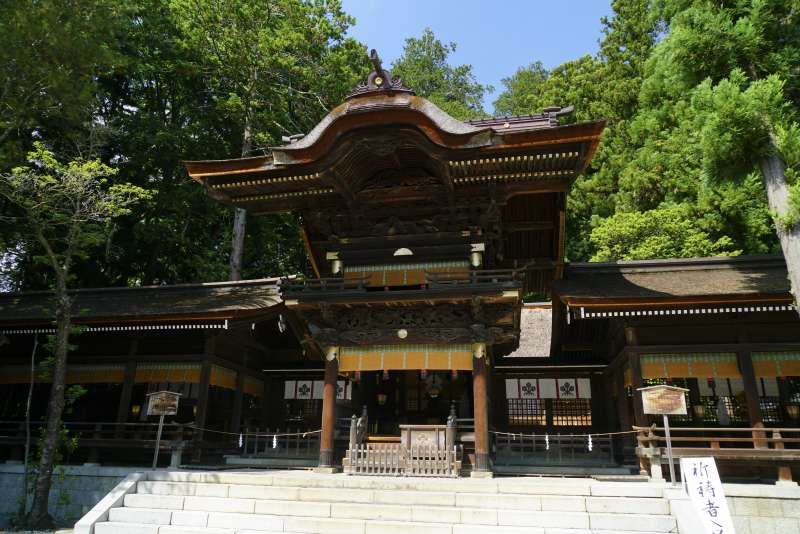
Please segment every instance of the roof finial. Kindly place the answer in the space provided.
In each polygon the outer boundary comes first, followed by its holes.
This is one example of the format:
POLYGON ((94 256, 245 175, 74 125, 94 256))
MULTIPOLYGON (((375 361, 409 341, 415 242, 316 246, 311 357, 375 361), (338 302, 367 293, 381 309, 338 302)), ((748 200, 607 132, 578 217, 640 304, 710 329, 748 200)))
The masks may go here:
POLYGON ((383 73, 382 63, 375 49, 371 49, 370 54, 370 60, 373 66, 373 71, 380 74, 383 73))
POLYGON ((385 70, 382 66, 382 62, 375 49, 371 49, 369 57, 373 70, 368 76, 366 80, 359 83, 357 87, 346 97, 349 99, 358 96, 368 95, 378 93, 406 93, 415 94, 412 90, 404 86, 399 76, 392 76, 390 71, 385 70))

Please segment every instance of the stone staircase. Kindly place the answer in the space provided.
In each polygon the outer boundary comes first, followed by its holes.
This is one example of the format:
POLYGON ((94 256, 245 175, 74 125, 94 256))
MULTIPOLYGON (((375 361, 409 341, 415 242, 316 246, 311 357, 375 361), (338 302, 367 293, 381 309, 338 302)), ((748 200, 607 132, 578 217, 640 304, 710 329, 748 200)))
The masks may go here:
POLYGON ((594 534, 661 533, 678 531, 663 485, 644 482, 610 482, 587 479, 534 478, 454 479, 397 478, 314 474, 310 472, 176 472, 157 471, 148 473, 124 499, 122 506, 109 509, 107 520, 94 525, 95 534, 266 534, 279 532, 337 534, 594 534))

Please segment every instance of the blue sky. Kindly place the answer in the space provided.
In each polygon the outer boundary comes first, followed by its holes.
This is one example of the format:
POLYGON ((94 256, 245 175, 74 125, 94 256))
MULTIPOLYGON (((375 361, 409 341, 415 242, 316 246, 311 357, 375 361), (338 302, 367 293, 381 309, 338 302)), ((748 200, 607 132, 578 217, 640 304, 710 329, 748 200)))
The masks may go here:
POLYGON ((451 57, 452 64, 472 63, 474 72, 480 83, 493 85, 496 93, 486 96, 485 105, 486 111, 492 111, 492 103, 502 87, 501 79, 514 73, 517 68, 539 59, 548 69, 587 53, 596 54, 601 33, 600 17, 612 14, 608 0, 343 0, 344 10, 356 18, 356 25, 350 29, 350 34, 371 48, 376 48, 387 67, 401 54, 406 37, 421 35, 424 27, 431 27, 438 38, 445 42, 455 42, 459 48, 451 57))

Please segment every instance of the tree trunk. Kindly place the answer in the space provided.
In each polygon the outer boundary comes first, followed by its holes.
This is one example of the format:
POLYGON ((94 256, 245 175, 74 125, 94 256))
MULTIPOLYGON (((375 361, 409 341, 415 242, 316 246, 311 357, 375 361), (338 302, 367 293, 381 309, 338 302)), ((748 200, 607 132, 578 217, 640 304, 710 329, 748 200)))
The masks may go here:
MULTIPOLYGON (((768 201, 771 211, 778 216, 786 214, 789 208, 788 201, 789 191, 783 162, 779 154, 774 136, 771 136, 772 153, 759 162, 767 192, 768 201)), ((776 231, 779 238, 786 263, 791 286, 790 290, 795 300, 796 305, 798 302, 798 291, 800 291, 800 224, 796 224, 788 230, 775 220, 776 231)))
POLYGON ((30 422, 32 398, 35 380, 35 357, 38 347, 38 336, 35 333, 33 347, 31 352, 30 365, 30 378, 26 406, 25 418, 26 432, 26 438, 24 450, 24 467, 22 481, 23 479, 22 496, 20 501, 19 518, 24 517, 27 508, 28 496, 28 471, 30 451, 31 434, 30 431, 30 422))
POLYGON ((58 279, 56 293, 57 303, 56 314, 57 328, 55 354, 51 392, 48 408, 45 432, 42 442, 38 469, 30 520, 30 526, 37 529, 52 528, 52 518, 48 512, 49 495, 51 487, 53 470, 57 455, 58 440, 62 424, 62 416, 65 405, 65 382, 69 335, 71 323, 71 304, 64 279, 58 279))
MULTIPOLYGON (((230 271, 229 280, 236 281, 241 279, 242 264, 244 249, 244 243, 246 228, 246 209, 236 207, 235 210, 232 235, 232 246, 230 260, 230 271)), ((252 147, 252 136, 250 112, 249 109, 246 114, 243 136, 243 142, 241 156, 246 158, 249 154, 252 147)))

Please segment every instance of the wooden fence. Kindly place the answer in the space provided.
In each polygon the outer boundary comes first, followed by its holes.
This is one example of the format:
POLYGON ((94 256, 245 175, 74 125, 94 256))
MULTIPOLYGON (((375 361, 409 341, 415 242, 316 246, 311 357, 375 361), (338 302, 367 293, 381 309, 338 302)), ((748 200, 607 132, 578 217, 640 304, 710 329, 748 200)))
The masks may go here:
MULTIPOLYGON (((720 461, 739 461, 773 465, 778 468, 778 480, 791 480, 791 464, 800 461, 800 428, 777 428, 755 427, 741 428, 721 427, 670 427, 673 455, 675 459, 686 457, 713 457, 720 461)), ((641 473, 646 473, 649 466, 654 476, 660 476, 661 463, 668 463, 666 451, 666 439, 663 428, 654 425, 650 427, 632 427, 639 432, 637 436, 638 446, 636 451, 640 461, 641 473)))
POLYGON ((408 448, 398 443, 368 443, 354 445, 348 452, 344 462, 344 472, 348 474, 396 476, 435 477, 457 477, 460 471, 461 461, 459 448, 455 446, 451 449, 443 449, 433 445, 408 448))
POLYGON ((319 452, 320 432, 308 432, 299 428, 276 428, 272 429, 268 428, 262 429, 256 428, 254 429, 245 429, 242 435, 242 455, 250 457, 265 457, 274 458, 278 457, 301 458, 318 458, 319 452))
POLYGON ((500 465, 615 465, 615 448, 613 439, 609 436, 602 436, 592 437, 592 451, 588 447, 588 440, 586 436, 582 436, 551 434, 511 434, 499 433, 494 437, 497 451, 495 462, 500 465))

